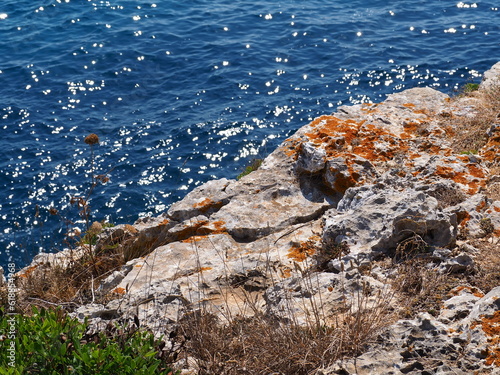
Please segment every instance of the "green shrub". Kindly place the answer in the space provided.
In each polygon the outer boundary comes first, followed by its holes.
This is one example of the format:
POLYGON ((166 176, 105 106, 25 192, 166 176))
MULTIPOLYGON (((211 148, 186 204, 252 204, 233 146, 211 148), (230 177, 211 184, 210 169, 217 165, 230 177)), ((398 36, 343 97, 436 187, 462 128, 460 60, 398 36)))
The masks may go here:
POLYGON ((471 150, 469 151, 463 151, 459 153, 462 155, 476 155, 478 154, 478 150, 471 150))
POLYGON ((462 90, 464 93, 468 93, 473 92, 478 90, 480 85, 476 83, 468 83, 463 86, 462 90))
POLYGON ((69 317, 61 309, 49 310, 33 308, 32 316, 19 315, 6 316, 1 310, 0 325, 0 374, 44 374, 48 375, 65 374, 168 374, 172 373, 170 369, 162 368, 162 362, 159 358, 158 346, 160 342, 150 333, 134 329, 125 329, 107 330, 97 335, 91 336, 86 336, 87 324, 69 317), (11 346, 11 342, 15 342, 15 366, 12 366, 12 358, 7 350, 7 346, 11 346), (15 326, 15 333, 11 330, 15 326))
POLYGON ((256 170, 260 167, 263 161, 263 159, 254 159, 249 166, 246 167, 244 171, 237 176, 237 180, 238 180, 256 170))

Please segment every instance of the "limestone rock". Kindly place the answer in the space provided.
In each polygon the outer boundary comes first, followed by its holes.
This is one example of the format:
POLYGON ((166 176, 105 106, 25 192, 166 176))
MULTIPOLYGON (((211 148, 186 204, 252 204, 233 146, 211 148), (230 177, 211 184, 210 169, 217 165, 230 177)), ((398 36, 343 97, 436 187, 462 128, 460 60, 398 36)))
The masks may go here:
POLYGON ((483 80, 480 86, 481 91, 482 90, 487 90, 498 86, 500 82, 500 62, 498 62, 491 68, 483 74, 483 80))
POLYGON ((354 253, 375 251, 389 253, 395 251, 398 245, 403 241, 418 235, 427 245, 444 247, 450 245, 456 239, 456 218, 452 215, 447 215, 437 209, 437 199, 411 188, 400 191, 393 188, 393 184, 388 184, 367 185, 349 189, 335 211, 329 210, 324 217, 324 224, 323 241, 337 243, 346 242, 354 253))
POLYGON ((212 213, 217 211, 223 206, 229 202, 231 195, 226 190, 231 183, 231 181, 226 179, 219 179, 210 181, 196 188, 185 197, 184 199, 173 204, 168 211, 168 217, 176 221, 180 222, 188 220, 196 216, 201 215, 210 216, 212 213))
POLYGON ((316 318, 327 319, 332 318, 340 313, 356 314, 361 309, 369 310, 379 308, 384 302, 384 292, 387 288, 383 283, 368 276, 360 276, 347 280, 343 274, 321 273, 314 273, 303 277, 288 278, 272 286, 265 291, 264 296, 266 303, 266 313, 278 319, 301 324, 314 323, 316 318))

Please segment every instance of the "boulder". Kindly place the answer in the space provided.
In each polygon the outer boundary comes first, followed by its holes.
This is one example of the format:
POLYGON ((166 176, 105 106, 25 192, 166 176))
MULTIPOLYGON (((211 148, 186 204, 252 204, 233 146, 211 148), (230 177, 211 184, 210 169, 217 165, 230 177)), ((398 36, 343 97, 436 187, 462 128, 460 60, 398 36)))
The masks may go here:
POLYGON ((361 253, 380 252, 388 254, 394 254, 399 245, 410 238, 421 239, 423 246, 444 247, 452 245, 456 238, 456 218, 453 214, 448 215, 437 209, 438 203, 436 199, 414 188, 409 183, 407 189, 401 190, 395 189, 389 179, 388 183, 381 183, 374 185, 366 185, 349 189, 339 203, 337 209, 327 211, 324 216, 324 222, 323 241, 333 243, 346 242, 353 253, 361 253))

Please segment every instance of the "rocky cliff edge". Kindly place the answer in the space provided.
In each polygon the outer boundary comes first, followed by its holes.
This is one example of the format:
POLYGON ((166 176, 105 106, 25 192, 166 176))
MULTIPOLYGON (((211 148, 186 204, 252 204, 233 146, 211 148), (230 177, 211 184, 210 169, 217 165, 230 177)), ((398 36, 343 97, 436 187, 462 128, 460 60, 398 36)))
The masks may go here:
MULTIPOLYGON (((305 324, 315 310, 323 312, 327 320, 348 305, 350 312, 360 308, 358 296, 362 293, 364 308, 373 308, 384 298, 396 316, 356 360, 344 360, 318 372, 324 374, 424 374, 469 374, 475 371, 493 372, 500 364, 500 286, 484 291, 472 282, 486 272, 500 272, 500 268, 489 268, 500 252, 500 118, 482 131, 480 148, 465 150, 457 146, 457 138, 468 140, 467 121, 478 116, 481 95, 465 95, 453 98, 430 88, 415 88, 388 96, 382 103, 339 107, 336 113, 319 117, 287 139, 265 159, 259 169, 237 180, 221 179, 208 182, 196 188, 159 217, 142 219, 131 225, 120 225, 102 232, 96 251, 124 245, 143 256, 132 259, 101 282, 93 291, 103 302, 81 306, 73 313, 81 318, 87 315, 96 326, 111 320, 136 316, 142 325, 155 330, 173 326, 184 313, 204 307, 226 320, 235 315, 251 315, 257 311, 279 320, 305 324), (431 294, 432 280, 460 280, 433 305, 409 303, 421 293, 431 294), (404 289, 408 280, 396 271, 404 265, 423 271, 416 278, 431 285, 404 289), (244 301, 249 298, 253 301, 251 310, 244 301)), ((20 272, 19 277, 69 259, 67 253, 38 255, 30 266, 20 272)), ((485 74, 478 93, 498 89, 499 63, 485 74)))

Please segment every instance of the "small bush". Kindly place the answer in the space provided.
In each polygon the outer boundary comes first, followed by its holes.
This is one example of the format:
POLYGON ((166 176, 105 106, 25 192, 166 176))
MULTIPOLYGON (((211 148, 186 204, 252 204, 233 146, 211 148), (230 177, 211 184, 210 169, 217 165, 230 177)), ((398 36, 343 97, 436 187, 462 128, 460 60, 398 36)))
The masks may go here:
POLYGON ((134 329, 123 329, 111 336, 107 331, 91 337, 86 336, 87 325, 69 317, 61 309, 51 310, 33 308, 31 316, 19 315, 5 316, 1 310, 0 325, 0 334, 3 339, 2 346, 15 342, 15 366, 11 366, 11 359, 4 347, 0 351, 0 373, 12 375, 29 374, 129 374, 171 374, 171 369, 163 368, 159 352, 161 342, 155 339, 152 334, 134 329), (15 334, 12 333, 10 319, 15 318, 15 334))
POLYGON ((246 167, 244 171, 237 176, 237 180, 238 180, 256 170, 260 167, 263 161, 263 159, 253 159, 250 165, 246 167))
POLYGON ((480 85, 476 83, 468 83, 463 86, 462 91, 464 93, 470 93, 478 90, 480 85))
POLYGON ((337 243, 333 241, 327 241, 323 240, 322 245, 317 251, 314 256, 316 262, 316 266, 317 270, 328 270, 328 264, 331 260, 338 259, 342 258, 342 256, 349 254, 350 250, 349 245, 345 242, 337 243))
POLYGON ((471 239, 470 244, 479 251, 475 257, 476 266, 478 270, 477 274, 470 276, 468 281, 471 285, 480 289, 483 293, 487 293, 494 288, 500 285, 500 255, 498 250, 499 246, 497 243, 491 243, 482 239, 471 239))

